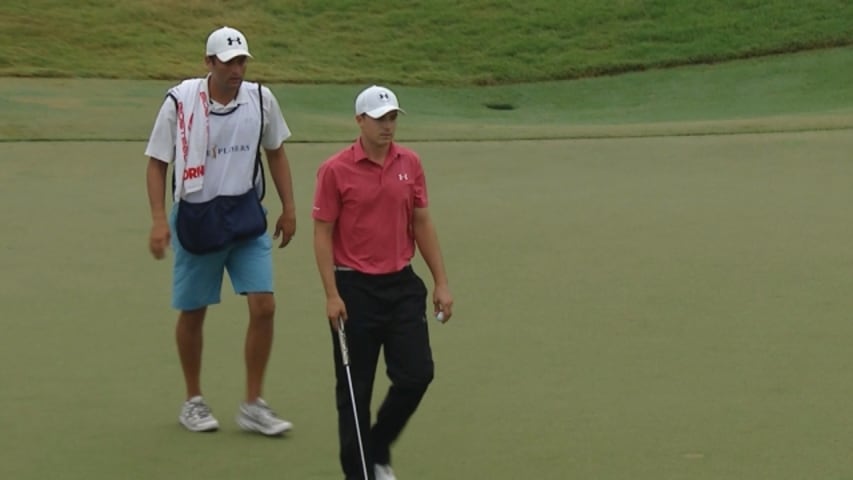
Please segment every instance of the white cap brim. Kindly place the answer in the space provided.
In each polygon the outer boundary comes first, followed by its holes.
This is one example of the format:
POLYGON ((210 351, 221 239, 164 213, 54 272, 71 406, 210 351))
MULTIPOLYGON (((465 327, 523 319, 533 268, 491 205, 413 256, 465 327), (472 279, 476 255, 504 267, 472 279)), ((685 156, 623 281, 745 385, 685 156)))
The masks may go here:
POLYGON ((227 62, 238 56, 246 56, 250 58, 253 58, 251 54, 247 51, 242 49, 229 49, 215 55, 219 60, 223 62, 227 62))
POLYGON ((365 114, 374 119, 378 119, 392 111, 398 111, 404 114, 407 113, 402 109, 392 105, 388 105, 369 111, 365 112, 365 114))

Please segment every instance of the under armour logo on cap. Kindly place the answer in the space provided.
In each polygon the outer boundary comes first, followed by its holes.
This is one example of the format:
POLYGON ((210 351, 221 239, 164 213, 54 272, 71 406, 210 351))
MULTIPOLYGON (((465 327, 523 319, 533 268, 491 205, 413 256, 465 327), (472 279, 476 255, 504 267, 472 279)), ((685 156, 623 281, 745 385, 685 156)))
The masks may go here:
POLYGON ((396 96, 392 91, 385 87, 373 85, 360 93, 356 99, 355 106, 356 115, 361 115, 365 114, 371 118, 378 119, 390 112, 395 111, 406 113, 400 107, 396 96))
POLYGON ((226 26, 213 31, 207 39, 206 56, 216 56, 220 61, 227 62, 236 57, 241 56, 252 57, 248 48, 248 43, 245 36, 238 30, 226 26))

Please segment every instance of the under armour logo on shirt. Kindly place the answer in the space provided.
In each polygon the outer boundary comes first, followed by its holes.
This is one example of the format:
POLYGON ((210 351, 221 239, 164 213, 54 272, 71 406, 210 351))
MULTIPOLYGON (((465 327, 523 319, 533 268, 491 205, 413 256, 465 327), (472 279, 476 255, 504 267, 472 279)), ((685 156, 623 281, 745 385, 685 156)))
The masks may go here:
POLYGON ((240 37, 234 38, 228 37, 227 40, 229 46, 233 46, 233 45, 235 42, 240 45, 242 45, 242 42, 240 37))
POLYGON ((398 174, 398 179, 401 181, 406 181, 408 180, 408 176, 407 173, 400 173, 402 174, 398 174))

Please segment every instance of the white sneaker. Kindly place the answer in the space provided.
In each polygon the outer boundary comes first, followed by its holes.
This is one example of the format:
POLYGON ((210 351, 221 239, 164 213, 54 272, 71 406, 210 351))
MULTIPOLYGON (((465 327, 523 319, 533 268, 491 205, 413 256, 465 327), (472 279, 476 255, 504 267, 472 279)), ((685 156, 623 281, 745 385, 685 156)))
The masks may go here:
POLYGON ((390 465, 375 464, 374 467, 375 480, 397 480, 390 466, 390 465))
POLYGON ((236 420, 239 426, 244 430, 257 432, 269 436, 273 436, 280 435, 292 429, 293 427, 292 423, 277 417, 263 399, 259 398, 253 403, 249 404, 242 402, 236 420))
POLYGON ((179 418, 179 422, 187 429, 194 432, 203 432, 214 431, 219 428, 219 424, 216 418, 212 414, 210 407, 206 404, 201 396, 195 396, 184 402, 179 418))

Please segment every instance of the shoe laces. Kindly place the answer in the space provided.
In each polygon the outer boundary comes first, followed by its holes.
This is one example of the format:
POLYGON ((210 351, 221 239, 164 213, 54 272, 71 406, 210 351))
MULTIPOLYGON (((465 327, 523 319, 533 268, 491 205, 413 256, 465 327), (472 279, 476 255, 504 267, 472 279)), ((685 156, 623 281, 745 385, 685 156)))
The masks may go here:
POLYGON ((210 417, 212 414, 210 407, 206 403, 202 402, 190 402, 187 404, 188 410, 188 416, 200 419, 210 417))
POLYGON ((262 418, 267 419, 278 421, 276 414, 263 400, 259 399, 255 402, 247 405, 249 407, 248 410, 255 415, 262 418))

